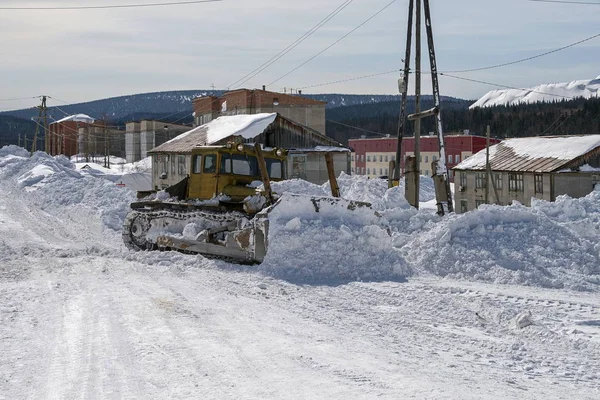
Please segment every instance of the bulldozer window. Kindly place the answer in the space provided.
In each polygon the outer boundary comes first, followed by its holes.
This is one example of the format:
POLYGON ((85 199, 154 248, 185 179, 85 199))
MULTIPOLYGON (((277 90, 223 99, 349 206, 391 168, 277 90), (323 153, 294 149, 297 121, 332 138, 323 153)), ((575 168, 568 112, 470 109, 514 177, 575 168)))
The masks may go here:
POLYGON ((196 155, 194 156, 193 167, 193 173, 201 173, 202 159, 202 155, 196 155))
POLYGON ((231 155, 226 153, 222 153, 221 156, 221 164, 220 173, 223 174, 230 174, 232 170, 231 163, 231 155))
POLYGON ((217 155, 215 154, 209 154, 204 156, 204 167, 203 169, 205 173, 216 173, 217 161, 217 155))
POLYGON ((265 159, 267 165, 267 169, 269 174, 269 177, 275 179, 282 179, 282 163, 280 160, 274 159, 267 159, 269 158, 265 159))
POLYGON ((249 156, 241 154, 234 154, 232 157, 232 168, 233 174, 251 176, 258 176, 258 165, 257 160, 255 156, 249 156))

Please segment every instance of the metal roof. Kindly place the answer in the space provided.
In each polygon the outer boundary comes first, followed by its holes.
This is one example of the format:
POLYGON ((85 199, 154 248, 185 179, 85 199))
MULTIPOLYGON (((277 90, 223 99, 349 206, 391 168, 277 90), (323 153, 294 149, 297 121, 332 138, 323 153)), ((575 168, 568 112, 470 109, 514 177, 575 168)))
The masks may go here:
MULTIPOLYGON (((544 172, 552 172, 560 169, 574 160, 600 147, 600 135, 582 135, 580 136, 558 136, 536 137, 506 139, 500 143, 490 147, 490 161, 491 169, 497 171, 544 172)), ((486 170, 486 150, 484 149, 465 160, 452 169, 456 170, 486 170)))

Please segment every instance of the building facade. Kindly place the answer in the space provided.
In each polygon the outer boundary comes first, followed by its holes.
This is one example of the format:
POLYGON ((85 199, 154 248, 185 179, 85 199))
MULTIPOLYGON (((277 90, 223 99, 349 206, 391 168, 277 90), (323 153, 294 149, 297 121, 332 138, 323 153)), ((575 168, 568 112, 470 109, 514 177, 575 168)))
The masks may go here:
MULTIPOLYGON (((349 139, 349 145, 352 150, 351 161, 351 174, 365 175, 371 178, 384 177, 389 176, 389 161, 395 161, 397 138, 386 137, 384 138, 371 138, 349 139)), ((486 138, 481 136, 467 134, 445 135, 446 158, 447 166, 451 168, 472 155, 485 148, 486 144, 486 138)), ((420 137, 420 151, 421 155, 420 166, 421 175, 432 176, 431 163, 439 158, 439 142, 437 136, 428 135, 420 137)), ((404 137, 402 143, 402 161, 408 156, 414 155, 415 142, 414 137, 404 137)), ((499 139, 490 139, 490 144, 497 144, 499 139)), ((401 171, 404 172, 404 163, 401 163, 401 171)), ((450 170, 450 181, 454 179, 450 170)))
POLYGON ((197 146, 224 145, 230 142, 261 143, 264 147, 288 149, 289 153, 284 172, 285 179, 300 178, 320 185, 328 181, 327 170, 323 153, 329 152, 333 154, 334 169, 337 176, 342 172, 349 173, 350 163, 350 150, 334 140, 310 128, 306 127, 275 113, 263 113, 254 115, 223 116, 189 131, 147 152, 152 156, 152 185, 155 190, 160 190, 176 184, 188 175, 191 167, 191 149, 197 146))
POLYGON ((325 134, 325 102, 315 100, 300 96, 257 89, 253 90, 245 89, 240 89, 225 93, 221 97, 211 96, 195 98, 193 102, 195 126, 207 123, 220 116, 226 116, 242 114, 277 113, 286 118, 325 134))
POLYGON ((515 201, 530 207, 532 198, 553 201, 560 195, 568 195, 575 198, 587 195, 600 183, 600 135, 587 135, 583 136, 563 136, 520 138, 508 139, 490 148, 490 158, 491 178, 486 172, 486 151, 483 150, 454 167, 455 177, 455 212, 460 213, 468 212, 486 203, 508 205, 515 201))
POLYGON ((149 150, 164 143, 169 140, 178 136, 182 133, 190 130, 189 126, 182 125, 149 120, 143 120, 139 122, 129 122, 126 124, 125 139, 125 158, 129 163, 138 161, 147 157, 149 150))

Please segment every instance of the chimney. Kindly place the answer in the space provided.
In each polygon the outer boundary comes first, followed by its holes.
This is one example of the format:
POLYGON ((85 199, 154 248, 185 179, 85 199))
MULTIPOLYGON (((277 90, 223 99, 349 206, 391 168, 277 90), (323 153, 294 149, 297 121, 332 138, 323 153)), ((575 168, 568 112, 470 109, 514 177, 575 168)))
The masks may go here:
POLYGON ((265 91, 266 90, 266 86, 264 85, 262 85, 262 90, 265 91))

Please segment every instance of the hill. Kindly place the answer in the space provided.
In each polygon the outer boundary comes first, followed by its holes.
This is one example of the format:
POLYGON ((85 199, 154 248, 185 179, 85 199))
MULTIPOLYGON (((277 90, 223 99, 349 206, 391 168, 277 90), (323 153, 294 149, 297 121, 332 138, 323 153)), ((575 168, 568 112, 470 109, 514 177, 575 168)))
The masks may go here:
POLYGON ((469 108, 525 104, 529 104, 541 102, 551 102, 579 98, 598 98, 600 90, 600 75, 594 79, 588 80, 577 80, 572 82, 544 84, 524 90, 520 89, 510 89, 494 90, 487 93, 469 107, 469 108))

